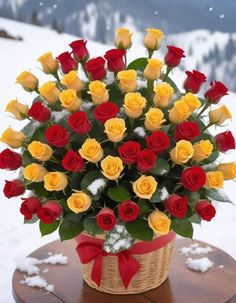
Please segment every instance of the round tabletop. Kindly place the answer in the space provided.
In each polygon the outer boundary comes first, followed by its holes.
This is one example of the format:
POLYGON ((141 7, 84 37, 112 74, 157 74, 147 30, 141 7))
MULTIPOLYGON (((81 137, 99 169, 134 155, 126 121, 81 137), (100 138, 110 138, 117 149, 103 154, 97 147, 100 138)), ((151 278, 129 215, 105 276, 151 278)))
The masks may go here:
MULTIPOLYGON (((211 246, 213 250, 208 256, 214 263, 214 267, 204 273, 195 272, 190 270, 185 266, 186 256, 180 253, 179 248, 191 245, 193 242, 188 239, 177 239, 168 279, 162 285, 155 289, 145 293, 136 295, 113 295, 102 293, 91 288, 84 283, 80 270, 79 259, 75 251, 76 244, 74 240, 62 242, 56 241, 50 243, 33 252, 30 256, 40 259, 47 258, 49 252, 54 254, 61 253, 68 257, 68 264, 64 266, 60 265, 48 265, 43 264, 39 266, 41 270, 40 275, 45 278, 49 284, 53 284, 55 288, 54 293, 49 293, 38 288, 33 288, 20 283, 24 278, 25 274, 16 270, 13 277, 13 294, 14 298, 17 303, 102 303, 110 302, 115 303, 183 303, 236 303, 236 263, 234 259, 218 248, 211 246), (48 272, 42 273, 45 268, 50 268, 48 272)), ((204 247, 209 244, 197 241, 193 241, 204 247)))

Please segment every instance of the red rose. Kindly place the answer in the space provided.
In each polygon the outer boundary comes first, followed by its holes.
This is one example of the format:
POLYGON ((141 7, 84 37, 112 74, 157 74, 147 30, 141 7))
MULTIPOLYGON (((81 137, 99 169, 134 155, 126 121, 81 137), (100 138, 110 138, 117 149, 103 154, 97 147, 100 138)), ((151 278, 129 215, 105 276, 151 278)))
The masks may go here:
POLYGON ((25 187, 23 182, 20 180, 15 180, 11 181, 5 180, 5 185, 3 191, 5 196, 8 198, 14 197, 22 195, 25 191, 25 187))
POLYGON ((81 39, 82 40, 77 40, 72 42, 69 46, 72 48, 72 52, 74 56, 74 57, 78 62, 82 62, 86 61, 89 57, 89 53, 87 47, 86 48, 87 40, 81 39))
POLYGON ((24 216, 26 220, 31 220, 33 215, 37 213, 40 208, 42 207, 41 202, 40 200, 35 197, 31 197, 27 198, 22 198, 23 201, 25 201, 21 204, 20 211, 24 216))
POLYGON ((111 230, 115 225, 117 221, 114 213, 111 209, 107 208, 102 208, 104 209, 100 210, 96 217, 96 221, 98 225, 102 230, 107 231, 111 230))
POLYGON ((35 120, 39 122, 45 122, 49 120, 51 116, 51 111, 39 101, 38 101, 33 104, 32 105, 29 110, 29 116, 35 120))
POLYGON ((137 160, 137 167, 142 173, 147 172, 152 170, 155 164, 157 158, 156 154, 150 149, 146 148, 139 152, 137 160))
POLYGON ((21 167, 22 161, 22 156, 18 153, 14 152, 7 148, 8 149, 3 150, 0 154, 0 169, 4 169, 15 170, 21 167))
POLYGON ((105 78, 106 74, 105 67, 104 69, 105 62, 104 58, 100 57, 96 57, 98 58, 90 59, 90 60, 86 62, 85 67, 86 71, 89 73, 92 80, 100 80, 104 78, 105 78))
POLYGON ((138 217, 140 210, 139 211, 139 206, 134 202, 130 200, 128 200, 121 203, 118 208, 118 213, 120 218, 125 222, 129 222, 134 220, 138 217))
POLYGON ((166 64, 167 65, 172 68, 177 66, 179 65, 182 58, 185 57, 184 52, 182 49, 174 46, 167 46, 168 50, 168 52, 166 54, 164 59, 166 64))
POLYGON ((91 124, 89 121, 86 113, 82 111, 80 111, 78 112, 72 113, 69 117, 68 121, 68 125, 73 129, 73 131, 79 134, 83 135, 89 132, 91 128, 91 124))
POLYGON ((66 74, 73 70, 78 70, 78 64, 71 56, 69 52, 65 52, 61 54, 57 57, 57 58, 61 65, 61 69, 64 74, 66 74))
POLYGON ((137 162, 137 159, 139 154, 141 150, 141 147, 139 143, 135 141, 128 141, 119 146, 118 148, 118 152, 122 160, 125 164, 133 164, 137 162))
POLYGON ((182 197, 176 194, 172 194, 166 199, 165 203, 165 207, 169 213, 176 217, 180 219, 185 217, 188 207, 188 201, 186 196, 184 196, 182 197))
POLYGON ((198 191, 201 187, 203 187, 206 181, 206 175, 205 171, 200 167, 198 166, 194 166, 183 170, 181 176, 180 175, 180 180, 183 186, 183 187, 192 192, 198 191))
POLYGON ((173 138, 177 141, 183 140, 192 141, 197 138, 200 134, 200 130, 199 126, 197 122, 189 121, 184 121, 184 122, 176 126, 175 131, 173 135, 173 138))
POLYGON ((76 172, 80 172, 84 167, 84 161, 80 155, 74 151, 73 150, 69 150, 66 154, 62 160, 61 164, 65 170, 76 172))
POLYGON ((216 212, 215 208, 214 207, 209 201, 205 200, 201 200, 197 202, 194 208, 194 210, 202 219, 207 221, 211 221, 211 219, 215 216, 216 212))
POLYGON ((45 224, 50 224, 54 222, 57 218, 59 218, 62 212, 62 208, 60 204, 53 200, 50 200, 42 207, 38 210, 37 214, 39 219, 45 224))
POLYGON ((116 117, 119 111, 119 107, 114 103, 110 102, 106 102, 104 103, 99 105, 94 109, 93 113, 97 121, 98 121, 103 124, 108 120, 112 118, 116 117))
POLYGON ((219 133, 219 134, 215 136, 215 140, 219 151, 223 152, 227 152, 229 150, 234 149, 236 148, 235 139, 231 131, 227 131, 225 132, 219 133))
POLYGON ((46 131, 45 136, 47 141, 49 145, 51 145, 61 148, 59 147, 63 147, 68 143, 69 139, 69 135, 66 129, 56 124, 57 125, 50 126, 46 131))
POLYGON ((105 53, 104 57, 107 61, 108 66, 108 70, 112 72, 117 72, 123 70, 125 67, 124 56, 126 53, 126 51, 121 49, 111 49, 105 53))
POLYGON ((188 71, 186 72, 187 76, 187 77, 184 83, 184 88, 185 90, 193 93, 194 94, 198 93, 203 83, 206 82, 206 76, 202 73, 198 71, 194 70, 192 72, 188 71))
POLYGON ((146 141, 147 147, 157 154, 157 155, 160 154, 166 150, 170 145, 170 140, 168 136, 165 132, 161 131, 153 131, 151 135, 147 137, 146 136, 146 141))
POLYGON ((227 95, 228 89, 222 82, 217 81, 213 81, 212 83, 211 81, 211 87, 206 91, 204 95, 206 99, 210 102, 215 104, 219 103, 219 102, 223 96, 227 95))

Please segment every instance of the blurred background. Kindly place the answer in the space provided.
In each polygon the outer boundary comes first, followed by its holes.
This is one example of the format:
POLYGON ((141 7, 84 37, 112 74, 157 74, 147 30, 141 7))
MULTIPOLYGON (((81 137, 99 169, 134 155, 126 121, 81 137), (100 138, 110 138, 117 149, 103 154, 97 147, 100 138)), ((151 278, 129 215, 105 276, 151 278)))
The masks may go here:
MULTIPOLYGON (((88 46, 91 56, 103 55, 112 46, 115 27, 126 27, 133 31, 133 46, 128 53, 128 62, 139 56, 147 56, 142 44, 145 28, 150 27, 159 28, 164 31, 165 35, 160 51, 155 53, 156 58, 163 58, 168 43, 184 48, 186 56, 179 67, 170 75, 181 87, 186 74, 182 71, 196 69, 208 75, 208 81, 203 89, 202 94, 211 80, 223 81, 230 90, 229 95, 223 98, 223 102, 231 109, 234 121, 222 129, 211 128, 211 132, 218 133, 231 128, 236 138, 236 93, 236 57, 236 0, 223 1, 215 0, 134 0, 46 0, 42 1, 32 0, 0 0, 0 133, 10 125, 15 129, 22 129, 22 124, 10 117, 5 111, 6 104, 12 99, 16 98, 30 106, 35 95, 23 91, 15 82, 16 76, 24 70, 29 70, 39 78, 40 84, 49 79, 42 72, 36 60, 42 54, 51 50, 55 56, 69 49, 68 44, 79 37, 88 38, 88 46)), ((26 256, 31 252, 46 243, 57 238, 57 233, 47 237, 41 238, 37 223, 30 226, 23 223, 23 219, 19 212, 20 199, 6 199, 1 193, 6 179, 10 180, 17 177, 17 173, 0 171, 0 286, 1 302, 8 303, 14 303, 11 293, 11 280, 17 258, 26 256)), ((228 203, 215 203, 217 211, 216 217, 210 223, 205 222, 201 225, 194 225, 194 239, 203 240, 224 250, 236 259, 236 207, 228 203)), ((235 182, 225 183, 226 194, 233 200, 235 195, 235 182)), ((236 160, 236 151, 226 155, 222 155, 222 161, 227 162, 236 160)), ((7 146, 0 144, 0 152, 7 146)))

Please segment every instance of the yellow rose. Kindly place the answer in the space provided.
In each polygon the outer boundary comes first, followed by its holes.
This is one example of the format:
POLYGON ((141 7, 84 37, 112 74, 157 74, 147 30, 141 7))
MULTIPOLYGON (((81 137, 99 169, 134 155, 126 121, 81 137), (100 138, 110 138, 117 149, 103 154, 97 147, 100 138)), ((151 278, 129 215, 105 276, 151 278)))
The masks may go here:
POLYGON ((158 183, 157 182, 153 176, 147 176, 143 175, 137 179, 133 184, 133 190, 138 197, 144 199, 150 199, 156 190, 157 188, 158 183))
POLYGON ((199 161, 198 162, 202 161, 206 159, 212 154, 214 146, 213 145, 210 141, 211 140, 201 140, 193 145, 194 151, 193 157, 191 158, 195 161, 199 161))
POLYGON ((223 187, 224 180, 224 176, 222 172, 220 171, 211 171, 206 173, 206 182, 204 186, 205 188, 210 189, 219 189, 223 187))
POLYGON ((177 164, 183 164, 187 162, 192 158, 194 151, 193 147, 191 143, 191 142, 184 140, 179 140, 181 141, 177 142, 175 148, 174 148, 170 151, 170 155, 173 162, 177 164))
POLYGON ((201 107, 201 103, 199 99, 194 95, 192 93, 188 93, 182 97, 181 100, 185 101, 189 108, 189 110, 191 113, 195 111, 197 109, 201 107))
POLYGON ((52 148, 48 145, 38 141, 32 141, 28 146, 28 150, 32 157, 36 158, 37 160, 44 161, 48 161, 51 157, 53 153, 53 152, 52 148))
POLYGON ((119 87, 122 92, 131 92, 135 90, 137 85, 137 79, 136 81, 137 76, 137 72, 135 70, 129 69, 131 70, 125 70, 118 72, 117 77, 117 78, 119 81, 119 87))
POLYGON ((94 81, 92 81, 89 85, 89 89, 88 94, 91 94, 92 100, 95 105, 98 105, 107 102, 109 98, 109 94, 107 89, 106 88, 106 84, 100 81, 96 80, 94 81))
POLYGON ((31 73, 27 71, 23 71, 16 79, 16 83, 20 84, 26 91, 33 91, 37 88, 38 84, 38 79, 31 73))
POLYGON ((174 89, 172 87, 169 83, 163 82, 164 83, 160 83, 154 86, 154 91, 155 93, 153 101, 156 106, 162 108, 168 107, 170 99, 174 93, 174 89))
POLYGON ((132 35, 132 34, 128 29, 124 28, 117 28, 115 34, 115 46, 118 48, 124 49, 128 49, 130 48, 132 44, 132 39, 131 41, 132 35))
POLYGON ((28 106, 19 102, 16 100, 11 100, 7 105, 5 111, 11 113, 17 120, 21 120, 25 119, 28 115, 28 106))
POLYGON ((229 163, 223 163, 219 165, 218 164, 217 170, 222 172, 225 180, 229 180, 234 179, 236 178, 236 162, 231 162, 229 163))
POLYGON ((124 168, 122 161, 119 157, 115 157, 108 155, 108 156, 104 158, 101 162, 101 166, 103 175, 108 179, 110 180, 114 180, 118 179, 121 173, 124 168))
POLYGON ((166 121, 164 118, 164 114, 163 114, 162 110, 161 110, 157 108, 150 108, 148 112, 145 115, 145 120, 144 124, 147 130, 154 131, 160 129, 162 125, 162 123, 166 121))
POLYGON ((224 105, 222 105, 222 106, 214 110, 210 111, 209 116, 211 122, 218 125, 222 125, 227 119, 231 119, 232 117, 231 113, 228 108, 224 105))
POLYGON ((60 91, 57 87, 55 82, 49 81, 45 83, 39 88, 39 92, 41 95, 48 103, 53 104, 57 102, 59 98, 60 92, 60 91))
POLYGON ((126 115, 132 118, 137 118, 142 115, 143 109, 146 105, 146 99, 139 93, 128 93, 125 95, 124 102, 124 107, 126 115))
POLYGON ((96 139, 89 139, 91 138, 87 139, 86 140, 81 147, 81 149, 79 149, 79 153, 81 156, 83 158, 89 161, 89 162, 96 163, 102 159, 103 157, 103 150, 101 147, 100 143, 95 140, 96 139))
POLYGON ((107 120, 104 125, 105 129, 105 133, 106 133, 109 140, 113 142, 119 142, 123 139, 126 129, 124 120, 120 118, 112 118, 108 120, 107 120))
POLYGON ((180 124, 186 120, 190 116, 191 112, 190 112, 188 104, 184 101, 183 100, 179 100, 175 102, 173 107, 169 112, 169 119, 171 123, 176 124, 180 124))
POLYGON ((1 142, 5 143, 9 146, 13 148, 18 148, 22 146, 25 140, 25 136, 23 132, 14 131, 10 126, 9 128, 5 130, 2 134, 1 138, 0 139, 1 142))
POLYGON ((83 89, 84 85, 83 81, 80 80, 77 74, 77 71, 72 70, 67 74, 65 74, 63 78, 62 78, 60 82, 64 85, 69 89, 73 89, 79 92, 83 89))
POLYGON ((156 50, 160 48, 160 44, 164 36, 164 34, 161 30, 152 28, 147 28, 146 30, 147 32, 144 38, 144 45, 147 49, 152 50, 156 50))
POLYGON ((23 173, 24 178, 28 180, 28 181, 35 182, 41 182, 43 181, 45 176, 48 172, 42 165, 34 163, 32 163, 24 168, 23 173))
POLYGON ((41 63, 44 73, 48 74, 52 74, 57 72, 58 68, 58 61, 52 56, 52 52, 48 52, 40 56, 37 60, 41 63))
POLYGON ((163 213, 163 212, 156 210, 155 209, 148 217, 148 223, 150 227, 154 232, 155 234, 164 235, 168 234, 170 229, 171 221, 168 217, 168 216, 163 213))
POLYGON ((59 96, 59 99, 63 108, 70 112, 74 112, 79 110, 81 104, 81 100, 77 97, 76 91, 72 89, 68 89, 63 91, 62 91, 59 96))
POLYGON ((65 189, 68 184, 68 180, 65 174, 64 173, 55 171, 56 172, 50 172, 45 175, 44 180, 44 186, 46 190, 51 191, 60 191, 65 189))
POLYGON ((91 205, 91 198, 85 193, 81 191, 74 193, 67 199, 67 204, 70 210, 71 210, 75 213, 80 213, 85 211, 89 209, 91 205))
POLYGON ((148 63, 145 68, 144 71, 144 75, 146 79, 152 80, 156 80, 160 78, 161 74, 161 70, 163 66, 164 63, 161 61, 157 59, 150 58, 149 60, 148 58, 148 63))

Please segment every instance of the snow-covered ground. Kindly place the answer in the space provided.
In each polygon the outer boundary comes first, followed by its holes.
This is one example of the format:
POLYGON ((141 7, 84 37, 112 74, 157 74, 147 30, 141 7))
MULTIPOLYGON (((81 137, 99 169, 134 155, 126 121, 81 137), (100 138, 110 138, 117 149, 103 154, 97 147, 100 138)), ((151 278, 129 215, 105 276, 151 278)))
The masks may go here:
MULTIPOLYGON (((52 50, 55 56, 68 49, 67 45, 76 38, 67 34, 58 34, 50 30, 27 25, 7 20, 0 18, 0 27, 5 29, 15 36, 21 35, 24 42, 4 39, 0 39, 0 127, 1 131, 9 125, 16 129, 23 125, 9 117, 3 112, 8 101, 17 97, 19 101, 24 102, 30 105, 33 96, 23 91, 19 86, 14 84, 16 76, 22 71, 28 68, 39 77, 41 82, 45 77, 40 70, 36 59, 44 52, 52 50)), ((1 197, 0 206, 0 286, 1 302, 8 303, 14 302, 11 293, 11 280, 15 265, 15 260, 20 257, 24 257, 37 248, 50 241, 57 238, 57 233, 41 239, 37 224, 32 226, 22 224, 22 217, 19 213, 20 199, 15 199, 7 200, 1 193, 5 179, 12 179, 8 172, 0 171, 0 195, 1 197)), ((200 239, 223 249, 236 258, 236 207, 230 204, 217 204, 217 215, 211 223, 203 223, 201 227, 196 226, 194 236, 195 239, 200 239)), ((92 56, 103 54, 110 47, 89 41, 88 46, 92 56)), ((234 124, 230 125, 230 129, 235 129, 236 123, 236 108, 235 103, 236 95, 231 94, 224 99, 225 103, 229 106, 235 117, 234 124)), ((134 44, 133 50, 128 55, 128 59, 132 61, 132 57, 144 56, 145 52, 144 48, 138 44, 134 44)), ((230 182, 225 185, 227 193, 233 201, 235 183, 230 182)), ((176 78, 181 84, 182 76, 176 71, 176 78)), ((230 159, 236 159, 236 153, 230 153, 230 159)), ((0 151, 5 146, 0 144, 0 151)))

